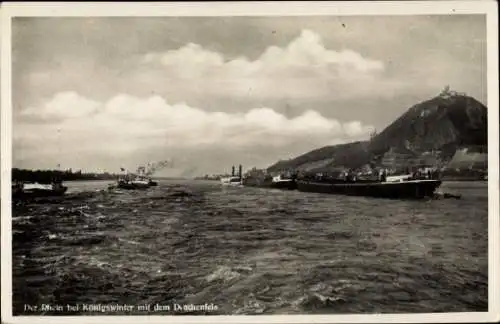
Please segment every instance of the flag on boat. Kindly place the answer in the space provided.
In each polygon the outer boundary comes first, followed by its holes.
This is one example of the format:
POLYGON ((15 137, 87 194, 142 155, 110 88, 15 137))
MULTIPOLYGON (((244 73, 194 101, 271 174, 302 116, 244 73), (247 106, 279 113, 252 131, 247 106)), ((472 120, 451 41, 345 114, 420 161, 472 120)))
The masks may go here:
POLYGON ((125 171, 125 170, 122 166, 120 169, 121 171, 125 171))

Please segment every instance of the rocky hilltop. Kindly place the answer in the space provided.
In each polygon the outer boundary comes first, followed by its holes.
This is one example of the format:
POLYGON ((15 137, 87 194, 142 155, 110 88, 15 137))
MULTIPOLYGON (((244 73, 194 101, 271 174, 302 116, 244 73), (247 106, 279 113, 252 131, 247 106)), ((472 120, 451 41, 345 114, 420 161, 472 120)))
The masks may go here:
POLYGON ((486 155, 487 151, 487 108, 477 100, 464 94, 453 92, 446 88, 440 95, 415 105, 410 108, 400 117, 381 132, 372 136, 371 140, 323 147, 309 152, 290 160, 280 161, 268 168, 269 173, 286 169, 299 169, 310 171, 329 170, 335 168, 360 168, 367 165, 374 166, 396 166, 423 164, 430 164, 441 167, 452 160, 457 160, 456 153, 469 151, 486 155))

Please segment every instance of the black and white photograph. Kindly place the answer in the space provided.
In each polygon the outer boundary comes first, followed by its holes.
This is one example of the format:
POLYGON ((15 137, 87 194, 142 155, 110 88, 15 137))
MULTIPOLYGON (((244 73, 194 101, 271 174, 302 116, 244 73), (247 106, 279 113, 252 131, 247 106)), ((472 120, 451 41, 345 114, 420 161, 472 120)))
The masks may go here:
POLYGON ((5 4, 2 9, 2 317, 9 323, 49 317, 58 322, 86 321, 135 322, 155 314, 147 322, 297 322, 462 321, 499 320, 498 276, 498 25, 497 2, 485 1, 442 1, 367 3, 346 2, 268 3, 193 3, 69 4, 5 4))

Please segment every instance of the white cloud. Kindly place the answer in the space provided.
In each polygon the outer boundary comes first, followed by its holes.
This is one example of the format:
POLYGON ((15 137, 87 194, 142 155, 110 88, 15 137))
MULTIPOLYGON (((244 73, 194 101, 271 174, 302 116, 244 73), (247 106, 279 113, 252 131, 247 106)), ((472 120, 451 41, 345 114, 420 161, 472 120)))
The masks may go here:
POLYGON ((167 66, 169 65, 186 67, 199 66, 219 66, 223 64, 223 57, 218 53, 205 50, 198 44, 188 43, 187 45, 177 50, 168 51, 164 53, 154 53, 146 54, 143 61, 147 63, 151 62, 160 61, 163 65, 167 66))
MULTIPOLYGON (((337 97, 344 97, 353 93, 361 95, 366 92, 372 93, 373 89, 380 87, 379 73, 384 71, 384 62, 364 57, 355 51, 344 49, 338 51, 326 48, 320 36, 311 30, 303 30, 301 34, 284 47, 270 46, 254 61, 243 56, 232 59, 225 58, 222 54, 204 48, 196 44, 190 43, 178 49, 164 52, 147 53, 142 58, 142 64, 154 69, 161 69, 173 83, 165 84, 165 87, 172 87, 180 90, 187 89, 220 96, 248 96, 250 91, 256 98, 303 98, 328 95, 333 91, 338 92, 337 97)), ((149 73, 147 69, 137 73, 140 74, 149 73)))
POLYGON ((245 56, 230 60, 225 59, 222 54, 205 49, 199 45, 191 43, 177 50, 172 50, 162 53, 149 53, 143 56, 143 63, 161 63, 164 67, 189 68, 201 72, 211 68, 219 68, 228 73, 240 72, 244 75, 263 73, 289 68, 298 67, 319 67, 323 68, 330 65, 349 70, 364 73, 384 70, 383 62, 363 57, 358 53, 351 50, 334 51, 326 48, 320 36, 311 30, 303 30, 300 36, 295 39, 285 47, 270 46, 255 61, 250 61, 245 56))
POLYGON ((64 118, 76 118, 91 114, 93 112, 99 107, 99 103, 95 101, 84 98, 73 92, 63 92, 55 95, 51 100, 41 107, 30 107, 22 112, 21 114, 27 116, 38 116, 45 119, 64 118))
POLYGON ((294 118, 288 118, 270 108, 263 107, 252 109, 244 113, 206 112, 202 109, 191 107, 183 103, 171 104, 161 97, 138 98, 122 94, 103 102, 96 102, 72 92, 56 94, 51 100, 41 107, 28 109, 24 114, 32 119, 43 119, 44 123, 31 123, 19 122, 14 131, 14 145, 21 147, 33 147, 33 155, 37 154, 43 160, 43 155, 63 151, 67 158, 74 158, 73 165, 78 164, 78 156, 105 152, 112 155, 130 154, 139 150, 162 147, 166 150, 170 148, 197 149, 238 146, 247 148, 284 146, 303 141, 317 141, 318 145, 342 139, 356 139, 365 138, 373 128, 356 121, 343 124, 336 120, 326 118, 314 111, 308 111, 294 118), (35 149, 43 145, 43 150, 35 149))

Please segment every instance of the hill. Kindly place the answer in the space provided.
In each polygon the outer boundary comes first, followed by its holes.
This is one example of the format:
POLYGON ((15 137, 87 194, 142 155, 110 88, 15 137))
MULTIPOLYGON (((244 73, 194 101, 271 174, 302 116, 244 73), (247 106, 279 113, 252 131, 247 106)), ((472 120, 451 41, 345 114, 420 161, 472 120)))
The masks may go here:
POLYGON ((368 140, 350 143, 328 146, 323 147, 309 152, 290 160, 280 161, 268 168, 268 171, 274 171, 286 169, 301 169, 308 170, 322 168, 334 164, 342 165, 349 164, 364 164, 366 160, 370 158, 370 155, 368 150, 369 144, 368 140))
POLYGON ((458 147, 487 145, 487 108, 472 97, 460 95, 448 97, 439 96, 413 106, 404 114, 371 140, 369 150, 375 154, 385 152, 392 147, 403 147, 418 153, 434 150, 442 150, 455 152, 458 147))
POLYGON ((369 141, 356 142, 319 148, 287 161, 280 161, 267 169, 271 172, 286 169, 321 170, 338 167, 357 168, 367 164, 380 165, 400 158, 409 163, 422 163, 433 160, 432 164, 441 164, 449 162, 459 149, 468 148, 485 153, 487 152, 487 108, 475 99, 466 95, 453 93, 447 89, 438 96, 415 105, 408 109, 404 114, 378 134, 374 135, 369 141))

